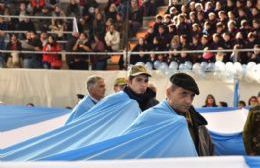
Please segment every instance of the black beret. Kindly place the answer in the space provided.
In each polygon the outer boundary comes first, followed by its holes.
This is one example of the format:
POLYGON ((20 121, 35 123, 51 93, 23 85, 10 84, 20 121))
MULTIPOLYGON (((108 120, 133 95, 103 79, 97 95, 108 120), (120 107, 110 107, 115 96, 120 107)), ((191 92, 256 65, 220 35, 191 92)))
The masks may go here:
POLYGON ((199 89, 197 84, 193 78, 187 74, 183 73, 177 73, 173 75, 170 78, 171 83, 178 86, 191 91, 195 93, 197 95, 199 95, 199 89))

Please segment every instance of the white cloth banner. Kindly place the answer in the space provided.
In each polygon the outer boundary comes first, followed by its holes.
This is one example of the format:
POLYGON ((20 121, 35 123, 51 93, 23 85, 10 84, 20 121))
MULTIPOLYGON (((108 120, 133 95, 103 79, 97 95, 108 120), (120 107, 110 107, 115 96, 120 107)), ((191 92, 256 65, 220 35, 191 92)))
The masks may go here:
MULTIPOLYGON (((65 70, 42 70, 20 69, 0 69, 0 101, 1 101, 7 104, 17 104, 24 105, 31 101, 36 105, 52 107, 64 107, 69 106, 73 107, 77 102, 76 94, 87 94, 86 83, 88 76, 95 74, 104 77, 107 89, 106 94, 113 93, 113 86, 114 80, 118 77, 126 77, 127 73, 126 71, 87 71, 65 70)), ((209 94, 213 94, 218 102, 221 101, 226 101, 232 107, 233 99, 234 83, 215 79, 214 80, 212 72, 203 79, 194 76, 199 86, 201 94, 195 97, 194 102, 195 107, 200 107, 204 104, 206 96, 209 94)), ((151 81, 157 88, 157 99, 162 101, 165 97, 165 90, 169 82, 169 78, 157 71, 153 71, 151 81)), ((240 81, 240 99, 247 101, 249 97, 258 93, 260 87, 260 83, 249 83, 245 81, 240 81)))

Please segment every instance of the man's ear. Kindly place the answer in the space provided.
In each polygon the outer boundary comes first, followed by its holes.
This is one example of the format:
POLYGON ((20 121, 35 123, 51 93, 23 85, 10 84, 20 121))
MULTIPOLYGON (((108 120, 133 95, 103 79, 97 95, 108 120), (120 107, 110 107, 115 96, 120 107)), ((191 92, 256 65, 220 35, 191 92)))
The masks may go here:
POLYGON ((168 98, 170 95, 171 87, 168 87, 166 90, 166 97, 168 98))

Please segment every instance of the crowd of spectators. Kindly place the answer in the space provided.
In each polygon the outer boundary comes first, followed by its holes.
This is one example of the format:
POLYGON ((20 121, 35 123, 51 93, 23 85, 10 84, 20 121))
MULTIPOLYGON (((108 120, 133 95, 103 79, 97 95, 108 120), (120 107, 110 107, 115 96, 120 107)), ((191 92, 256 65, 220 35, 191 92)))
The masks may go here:
POLYGON ((150 55, 141 54, 132 56, 129 63, 133 64, 140 62, 153 62, 157 60, 169 63, 175 61, 180 64, 189 61, 193 63, 223 61, 223 62, 234 61, 239 61, 242 65, 252 61, 253 62, 260 63, 260 58, 259 51, 251 52, 237 52, 237 49, 250 49, 255 48, 259 49, 259 27, 260 21, 259 19, 260 1, 258 0, 191 0, 186 4, 182 4, 178 3, 178 0, 170 0, 168 8, 164 15, 157 15, 154 26, 149 28, 146 35, 143 39, 139 39, 138 44, 134 49, 134 51, 171 51, 194 50, 202 50, 206 52, 202 53, 194 54, 181 53, 150 55), (224 49, 234 49, 233 53, 217 52, 218 53, 207 52, 207 50, 222 50, 224 49))
MULTIPOLYGON (((45 53, 41 54, 37 53, 23 54, 15 51, 31 51, 58 52, 64 50, 70 52, 86 52, 84 55, 66 55, 66 63, 70 69, 89 69, 90 62, 93 70, 105 70, 107 65, 107 60, 110 55, 88 55, 87 52, 101 52, 119 51, 125 47, 126 22, 125 21, 128 15, 129 21, 128 33, 129 37, 133 37, 142 26, 143 20, 143 16, 155 16, 158 6, 164 5, 163 1, 149 0, 110 0, 103 6, 95 0, 71 0, 67 3, 57 0, 0 0, 0 14, 5 16, 0 18, 0 50, 12 50, 15 52, 5 53, 0 53, 0 67, 61 69, 63 65, 61 55, 45 53), (66 34, 66 31, 72 31, 74 27, 72 20, 55 18, 51 19, 34 19, 22 16, 34 16, 75 17, 77 22, 78 28, 80 33, 66 34), (3 31, 22 31, 19 33, 6 33, 3 31), (18 18, 11 18, 10 15, 21 16, 18 18), (59 42, 65 40, 65 44, 59 42), (127 15, 127 6, 129 13, 127 15)), ((176 0, 170 0, 168 9, 164 15, 157 15, 156 20, 153 27, 149 27, 145 38, 138 39, 138 44, 134 47, 133 51, 164 51, 199 50, 220 49, 259 48, 259 20, 260 0, 239 0, 233 1, 213 0, 209 1, 201 0, 192 0, 185 4, 181 4, 176 0)), ((215 54, 208 52, 204 54, 168 54, 150 55, 142 54, 130 56, 130 63, 134 64, 137 62, 152 62, 156 60, 168 62, 174 61, 181 63, 187 61, 191 61, 192 63, 205 61, 212 62, 219 60, 226 62, 236 59, 242 63, 246 63, 252 61, 259 63, 259 52, 251 52, 243 53, 239 52, 227 53, 219 52, 215 54)), ((124 68, 123 57, 120 57, 119 65, 120 69, 124 68)))
MULTIPOLYGON (((70 52, 103 52, 118 51, 124 48, 124 44, 122 41, 124 34, 126 13, 128 4, 129 30, 128 36, 134 36, 138 30, 142 25, 142 20, 143 16, 155 15, 157 3, 153 0, 142 3, 142 0, 110 0, 106 2, 105 6, 95 0, 70 0, 68 3, 61 0, 11 0, 7 1, 3 0, 0 3, 0 14, 5 16, 0 18, 0 50, 12 50, 15 52, 5 53, 1 53, 0 58, 0 67, 46 68, 59 69, 63 66, 60 55, 56 54, 22 54, 14 51, 22 51, 20 50, 57 52, 64 50, 70 52), (42 16, 65 17, 75 17, 77 22, 79 33, 66 34, 67 31, 71 31, 75 28, 73 24, 72 20, 55 18, 51 19, 36 19, 28 18, 31 16, 42 16), (4 33, 7 31, 22 31, 19 33, 4 33), (21 16, 18 18, 11 18, 10 15, 21 16), (60 43, 59 41, 66 41, 66 45, 60 43), (51 31, 51 34, 46 33, 51 31)), ((90 56, 85 54, 83 55, 66 55, 68 65, 70 69, 89 69, 89 64, 91 61, 92 69, 102 70, 106 70, 106 63, 109 56, 90 56)), ((123 57, 119 61, 121 70, 123 67, 123 57)))

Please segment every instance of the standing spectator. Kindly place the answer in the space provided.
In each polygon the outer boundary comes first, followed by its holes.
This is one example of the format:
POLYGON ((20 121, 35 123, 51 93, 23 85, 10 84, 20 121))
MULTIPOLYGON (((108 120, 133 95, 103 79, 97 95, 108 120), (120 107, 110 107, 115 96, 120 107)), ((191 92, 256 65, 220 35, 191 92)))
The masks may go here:
MULTIPOLYGON (((43 67, 46 69, 60 69, 62 66, 62 62, 60 54, 58 54, 44 53, 42 63, 43 61, 43 67)), ((49 35, 48 38, 47 44, 43 47, 43 51, 46 52, 59 52, 61 51, 61 47, 60 46, 56 41, 53 36, 49 35)))
MULTIPOLYGON (((51 21, 48 19, 43 19, 38 22, 39 26, 39 29, 42 31, 48 31, 49 29, 49 25, 51 25, 51 21)), ((48 8, 47 7, 43 7, 39 15, 43 17, 46 17, 51 16, 51 13, 50 13, 48 8)))
MULTIPOLYGON (((77 32, 73 32, 65 46, 67 50, 66 51, 72 52, 73 50, 74 45, 77 41, 79 36, 79 33, 77 32)), ((69 68, 69 69, 73 69, 75 67, 74 64, 75 66, 75 61, 74 56, 76 55, 72 55, 68 54, 66 56, 66 62, 69 68)))
POLYGON ((142 25, 143 17, 141 8, 138 5, 138 1, 136 0, 131 0, 130 2, 129 19, 129 35, 130 37, 136 34, 139 29, 142 25))
MULTIPOLYGON (((11 52, 9 56, 8 54, 7 67, 10 68, 21 68, 21 62, 20 53, 14 52, 12 52, 12 54, 11 52)), ((21 42, 17 39, 17 35, 15 34, 11 34, 10 36, 10 40, 7 44, 6 50, 19 51, 23 50, 22 49, 21 42)))
MULTIPOLYGON (((42 44, 40 40, 38 38, 35 32, 27 32, 26 35, 26 39, 22 44, 22 48, 26 50, 33 51, 42 51, 42 44)), ((32 53, 28 54, 24 54, 23 57, 23 67, 26 68, 42 68, 42 54, 39 54, 32 53)))
POLYGON ((101 12, 97 12, 95 15, 95 17, 93 21, 93 33, 99 35, 97 36, 104 37, 105 35, 105 21, 104 17, 101 12))
MULTIPOLYGON (((107 66, 107 59, 111 58, 110 57, 109 55, 91 55, 90 58, 92 66, 92 70, 106 70, 107 66)), ((92 50, 95 52, 105 52, 106 49, 104 40, 103 39, 100 35, 96 34, 95 36, 94 34, 94 43, 92 43, 92 50)))

